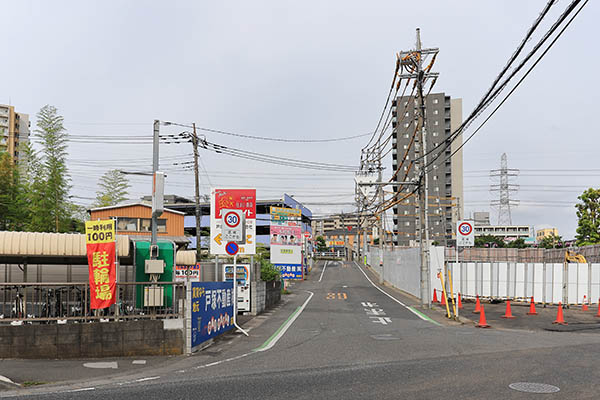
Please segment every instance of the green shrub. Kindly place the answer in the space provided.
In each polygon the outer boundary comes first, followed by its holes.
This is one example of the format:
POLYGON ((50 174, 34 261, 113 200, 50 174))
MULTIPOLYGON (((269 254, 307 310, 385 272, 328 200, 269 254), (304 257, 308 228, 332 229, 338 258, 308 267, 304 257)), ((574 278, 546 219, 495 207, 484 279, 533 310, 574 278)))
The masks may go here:
POLYGON ((260 260, 261 268, 261 279, 268 282, 270 281, 274 281, 279 280, 280 275, 280 271, 272 264, 269 262, 265 260, 260 260))

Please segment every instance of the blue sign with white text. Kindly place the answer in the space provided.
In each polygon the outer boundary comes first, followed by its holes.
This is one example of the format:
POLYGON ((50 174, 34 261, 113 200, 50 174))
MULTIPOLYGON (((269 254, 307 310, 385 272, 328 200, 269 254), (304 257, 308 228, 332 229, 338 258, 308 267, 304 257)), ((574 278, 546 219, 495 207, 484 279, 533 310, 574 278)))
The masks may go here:
POLYGON ((233 282, 192 282, 192 347, 196 347, 203 342, 209 339, 219 335, 233 328, 233 282))
POLYGON ((303 280, 303 269, 301 264, 274 264, 279 270, 281 274, 281 279, 296 280, 303 280))

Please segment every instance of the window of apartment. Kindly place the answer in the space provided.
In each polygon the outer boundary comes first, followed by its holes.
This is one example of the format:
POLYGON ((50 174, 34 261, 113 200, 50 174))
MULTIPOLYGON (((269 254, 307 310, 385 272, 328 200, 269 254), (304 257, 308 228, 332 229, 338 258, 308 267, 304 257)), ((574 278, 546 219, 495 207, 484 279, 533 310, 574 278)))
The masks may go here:
POLYGON ((437 126, 439 125, 439 121, 434 121, 434 125, 437 126))
POLYGON ((439 187, 435 187, 434 191, 437 192, 439 192, 439 187))
POLYGON ((439 133, 438 132, 434 132, 431 134, 435 137, 438 137, 439 135, 439 133))
POLYGON ((409 134, 408 133, 404 133, 406 134, 403 134, 404 139, 405 138, 409 138, 409 134))
POLYGON ((438 99, 433 99, 433 104, 438 104, 438 99))
POLYGON ((436 115, 440 114, 438 113, 440 112, 436 109, 437 110, 433 110, 433 114, 436 115))
POLYGON ((405 112, 404 116, 407 117, 409 116, 409 112, 405 112))
MULTIPOLYGON (((147 218, 134 218, 118 217, 117 222, 117 231, 134 232, 151 232, 151 219, 147 218)), ((158 219, 157 230, 160 233, 166 233, 166 219, 158 219)))
POLYGON ((440 225, 440 221, 435 221, 435 225, 438 226, 440 225))
POLYGON ((438 176, 436 175, 434 175, 433 178, 434 181, 438 180, 438 176))
POLYGON ((404 104, 405 107, 409 106, 408 105, 408 101, 405 101, 404 104))
POLYGON ((404 122, 404 127, 407 128, 408 128, 410 124, 407 122, 405 124, 404 122))
POLYGON ((408 145, 403 145, 403 149, 406 149, 404 150, 408 149, 408 145))
POLYGON ((406 221, 405 224, 405 226, 410 226, 410 221, 406 221))

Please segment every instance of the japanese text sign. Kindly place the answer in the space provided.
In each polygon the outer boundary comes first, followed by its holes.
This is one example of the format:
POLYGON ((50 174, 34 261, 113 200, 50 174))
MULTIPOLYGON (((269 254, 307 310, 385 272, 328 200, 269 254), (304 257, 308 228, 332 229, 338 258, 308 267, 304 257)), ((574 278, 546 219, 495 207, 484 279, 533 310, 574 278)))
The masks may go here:
POLYGON ((233 328, 233 303, 234 299, 233 292, 233 282, 192 282, 192 322, 191 326, 192 332, 192 347, 196 347, 203 342, 211 338, 219 335, 233 328))
POLYGON ((116 272, 115 259, 116 253, 115 238, 115 221, 111 220, 105 220, 101 221, 87 221, 85 225, 86 233, 86 248, 88 260, 88 264, 90 288, 90 305, 91 309, 97 309, 106 308, 115 303, 116 299, 116 272))

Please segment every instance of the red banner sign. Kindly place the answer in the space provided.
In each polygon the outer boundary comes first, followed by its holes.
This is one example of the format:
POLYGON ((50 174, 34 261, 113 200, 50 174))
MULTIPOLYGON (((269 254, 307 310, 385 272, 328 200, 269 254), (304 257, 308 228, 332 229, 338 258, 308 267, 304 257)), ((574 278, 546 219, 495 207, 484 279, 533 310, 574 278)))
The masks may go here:
POLYGON ((90 291, 90 305, 91 309, 100 309, 109 307, 116 302, 116 274, 115 257, 116 253, 115 232, 115 225, 113 220, 107 221, 86 221, 86 247, 88 260, 90 291))

